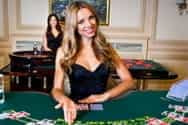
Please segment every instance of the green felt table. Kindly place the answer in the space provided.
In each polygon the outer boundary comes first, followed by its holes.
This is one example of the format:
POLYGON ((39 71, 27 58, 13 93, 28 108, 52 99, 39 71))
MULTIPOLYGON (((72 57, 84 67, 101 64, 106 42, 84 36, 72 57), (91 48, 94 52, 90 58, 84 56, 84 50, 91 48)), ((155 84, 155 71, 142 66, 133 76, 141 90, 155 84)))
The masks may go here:
MULTIPOLYGON (((169 110, 168 107, 169 104, 173 104, 188 105, 188 102, 180 103, 182 102, 176 102, 165 98, 167 91, 135 91, 129 93, 123 97, 119 99, 109 101, 104 103, 103 106, 104 110, 102 111, 87 111, 78 112, 78 120, 90 120, 95 121, 120 120, 133 119, 145 116, 155 117, 159 118, 163 118, 165 116, 161 116, 161 112, 166 111, 164 110, 169 110)), ((44 93, 38 92, 9 92, 11 93, 6 93, 6 99, 5 103, 0 105, 0 112, 12 109, 16 111, 25 111, 31 113, 31 117, 34 118, 39 119, 39 120, 44 118, 53 119, 61 118, 63 117, 63 113, 61 109, 57 110, 54 109, 54 107, 57 103, 52 99, 52 97, 44 93)), ((0 125, 21 125, 23 124, 12 120, 7 119, 5 120, 0 120, 0 125)))

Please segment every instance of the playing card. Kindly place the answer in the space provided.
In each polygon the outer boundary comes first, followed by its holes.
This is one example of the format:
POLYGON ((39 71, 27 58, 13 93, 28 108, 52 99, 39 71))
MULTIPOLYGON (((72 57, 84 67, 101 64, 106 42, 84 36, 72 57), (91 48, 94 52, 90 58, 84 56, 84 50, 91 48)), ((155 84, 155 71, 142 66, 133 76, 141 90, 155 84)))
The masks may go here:
POLYGON ((52 120, 47 119, 43 119, 43 120, 37 122, 36 125, 54 125, 54 121, 52 120))
POLYGON ((147 121, 147 125, 171 125, 157 118, 149 118, 147 121))
POLYGON ((186 118, 181 114, 180 113, 172 112, 164 111, 166 112, 161 113, 161 114, 166 116, 171 119, 182 122, 187 123, 188 123, 188 118, 186 118))
POLYGON ((21 112, 10 112, 8 116, 8 118, 13 119, 17 119, 29 116, 31 114, 24 111, 19 111, 21 112))
POLYGON ((33 122, 30 122, 26 123, 26 125, 35 125, 37 124, 33 122))
POLYGON ((168 108, 170 109, 174 109, 176 113, 177 112, 184 112, 182 113, 188 112, 188 106, 176 105, 169 104, 168 108))
POLYGON ((0 120, 2 120, 8 118, 9 113, 5 112, 3 113, 1 113, 0 116, 0 120))
POLYGON ((188 117, 184 117, 182 122, 187 123, 188 123, 188 117))
POLYGON ((102 111, 103 109, 103 104, 90 104, 89 107, 90 105, 90 110, 97 110, 100 111, 98 110, 102 111))
POLYGON ((89 110, 95 111, 99 110, 97 111, 102 110, 103 110, 103 104, 78 104, 77 109, 78 110, 82 111, 87 110, 85 111, 89 110))
POLYGON ((88 104, 78 104, 77 109, 78 110, 80 111, 89 110, 89 108, 88 104))

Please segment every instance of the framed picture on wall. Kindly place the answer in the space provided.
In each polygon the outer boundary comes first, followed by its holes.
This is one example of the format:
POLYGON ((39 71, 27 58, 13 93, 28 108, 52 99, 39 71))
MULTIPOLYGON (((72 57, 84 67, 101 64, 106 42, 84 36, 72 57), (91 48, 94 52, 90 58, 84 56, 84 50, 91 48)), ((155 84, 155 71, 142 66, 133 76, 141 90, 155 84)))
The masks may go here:
MULTIPOLYGON (((109 23, 109 14, 110 4, 110 0, 80 0, 80 1, 84 1, 89 3, 96 9, 98 17, 99 17, 100 23, 100 24, 104 25, 108 25, 109 23)), ((64 23, 65 17, 65 11, 67 7, 70 3, 74 1, 78 1, 79 0, 49 0, 49 7, 50 13, 54 13, 57 14, 57 15, 62 23, 64 23)))

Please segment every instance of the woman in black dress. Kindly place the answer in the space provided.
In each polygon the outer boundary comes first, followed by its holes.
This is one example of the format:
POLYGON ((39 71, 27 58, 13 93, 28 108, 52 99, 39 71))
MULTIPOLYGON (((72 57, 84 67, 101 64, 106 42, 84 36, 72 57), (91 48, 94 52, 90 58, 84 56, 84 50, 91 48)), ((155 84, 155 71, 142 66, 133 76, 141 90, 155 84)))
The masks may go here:
POLYGON ((63 39, 63 32, 59 22, 59 20, 57 16, 58 15, 52 14, 51 13, 48 17, 47 23, 48 23, 46 31, 44 35, 43 36, 43 46, 42 44, 44 51, 49 51, 54 53, 55 55, 58 48, 59 48, 63 39))
POLYGON ((66 12, 64 37, 63 42, 61 46, 57 51, 56 61, 55 66, 55 71, 54 84, 52 94, 56 101, 59 103, 56 107, 62 107, 64 111, 64 116, 69 125, 76 119, 77 109, 77 103, 96 103, 103 102, 116 97, 129 90, 134 86, 132 78, 128 70, 123 63, 120 58, 115 51, 107 41, 103 35, 100 31, 98 25, 99 25, 99 21, 95 11, 90 5, 82 1, 77 1, 72 3, 69 7, 66 12), (107 82, 112 69, 115 69, 121 80, 121 82, 116 86, 110 89, 107 89, 107 82), (70 82, 71 93, 68 97, 64 93, 64 80, 66 76, 67 72, 70 82))

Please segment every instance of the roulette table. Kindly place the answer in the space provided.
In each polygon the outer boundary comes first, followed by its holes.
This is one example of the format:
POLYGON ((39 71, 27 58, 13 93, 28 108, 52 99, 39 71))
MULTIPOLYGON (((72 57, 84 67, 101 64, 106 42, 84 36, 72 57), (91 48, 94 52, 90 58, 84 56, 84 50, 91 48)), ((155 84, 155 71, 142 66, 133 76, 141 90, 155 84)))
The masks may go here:
POLYGON ((173 79, 177 78, 177 74, 164 67, 164 66, 157 62, 152 60, 135 59, 122 59, 122 60, 128 68, 134 78, 139 79, 173 79))

